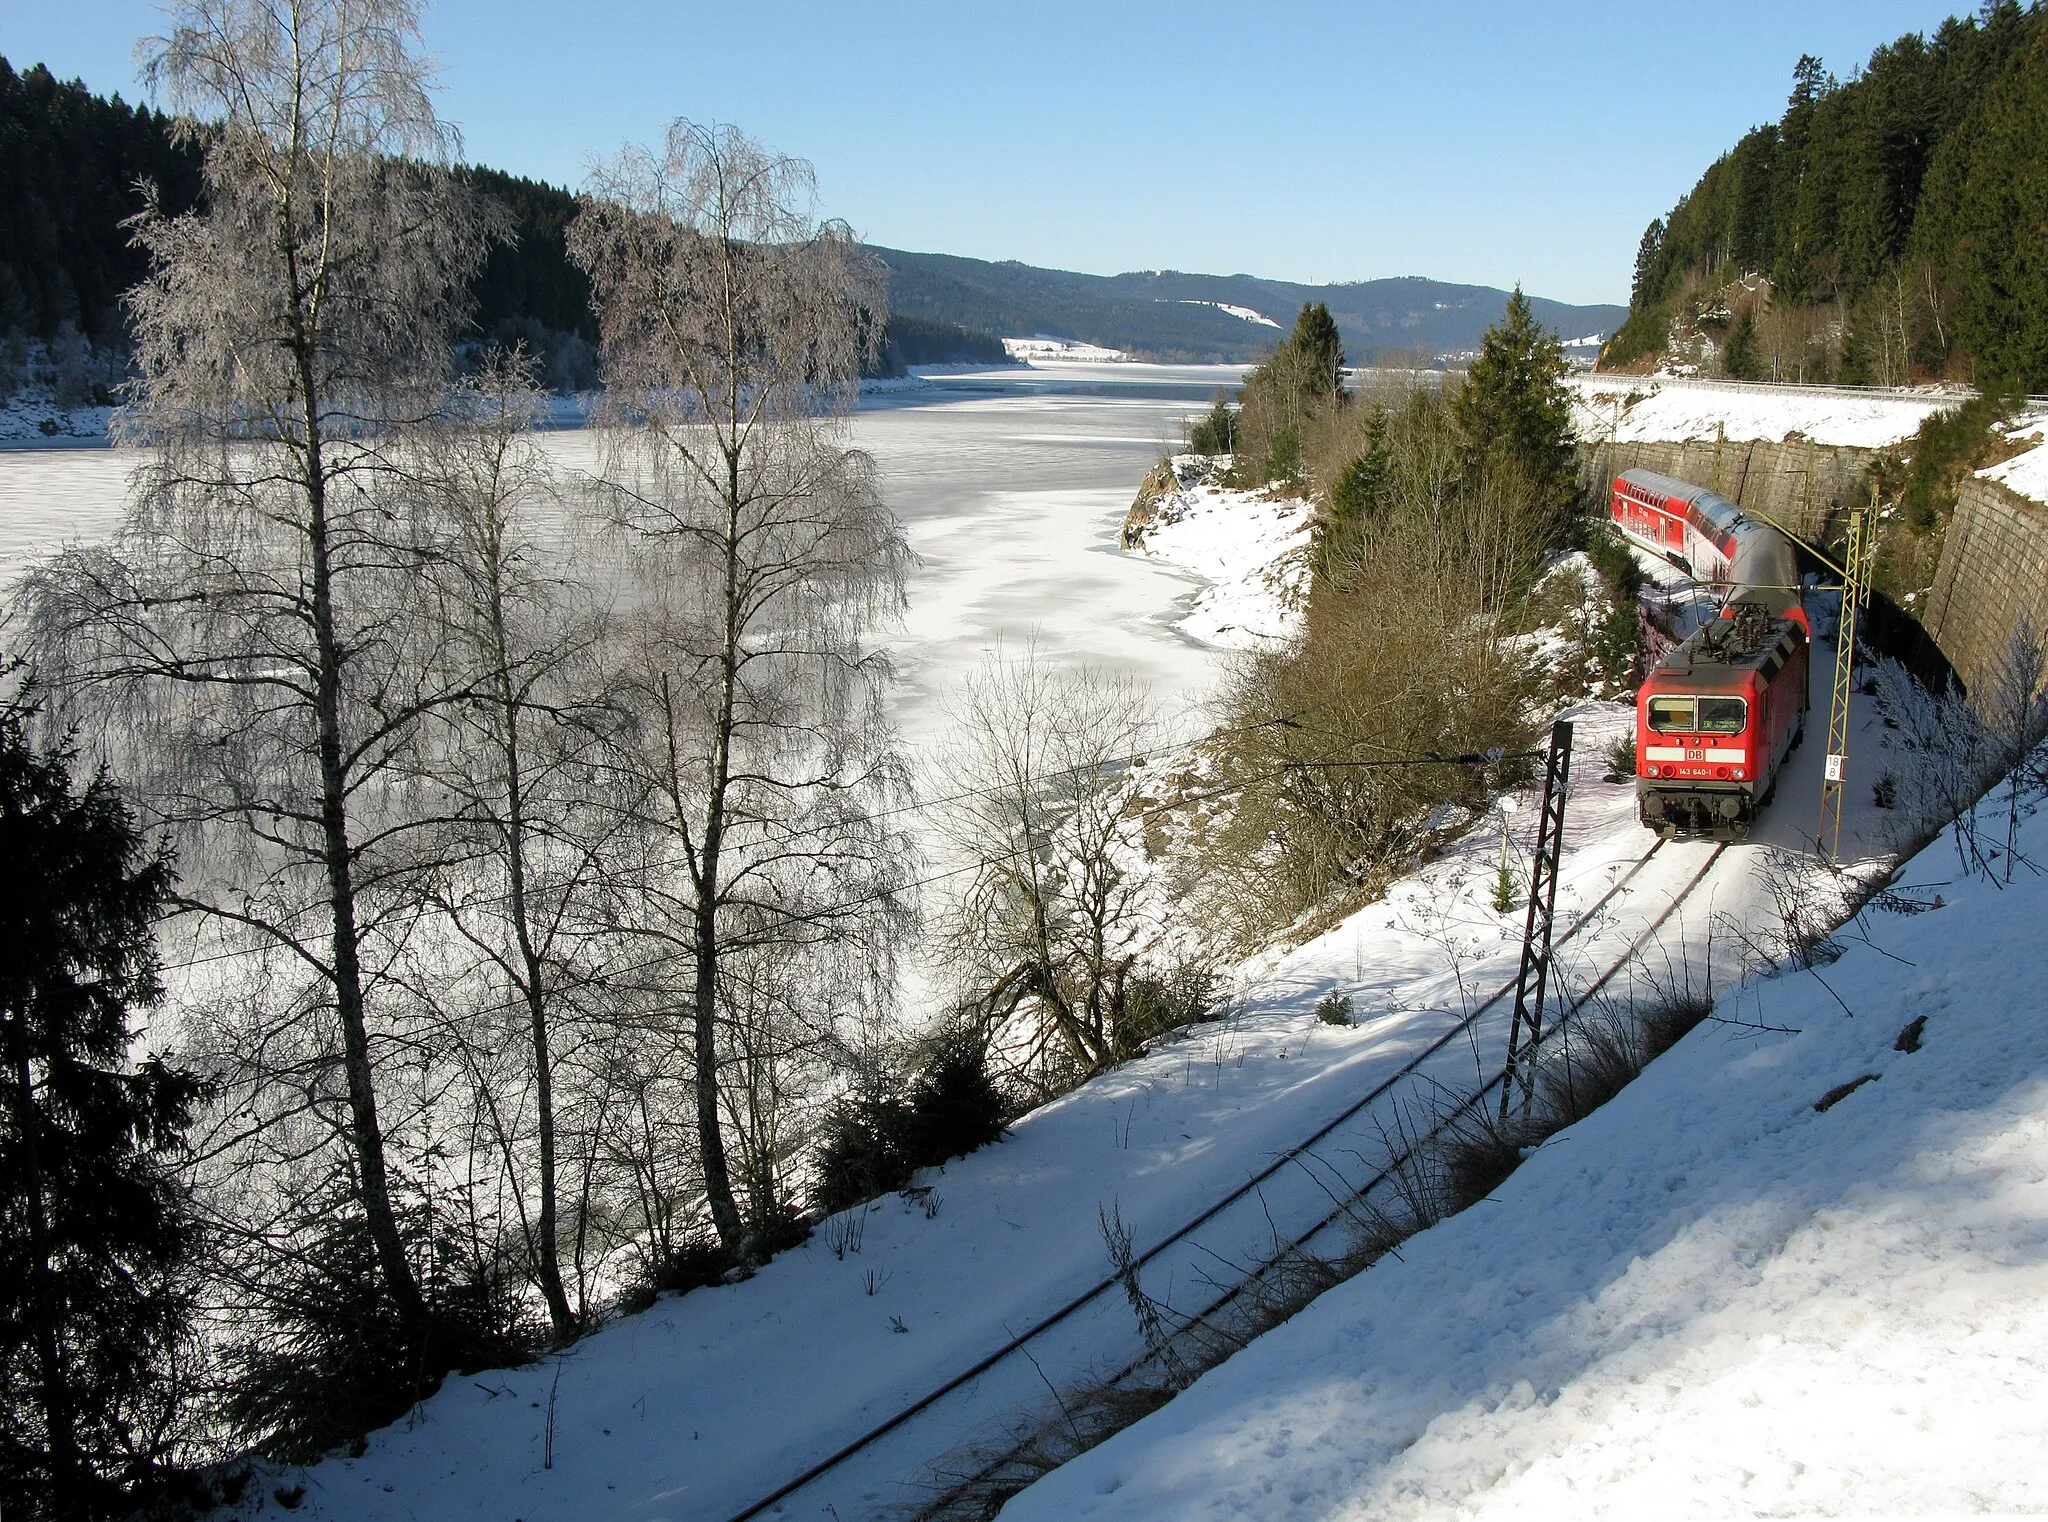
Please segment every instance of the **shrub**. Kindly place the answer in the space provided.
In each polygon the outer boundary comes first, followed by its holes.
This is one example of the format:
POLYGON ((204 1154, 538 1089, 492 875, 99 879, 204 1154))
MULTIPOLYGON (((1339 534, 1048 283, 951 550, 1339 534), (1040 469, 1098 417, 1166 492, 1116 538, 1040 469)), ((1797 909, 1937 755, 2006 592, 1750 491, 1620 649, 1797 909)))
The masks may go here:
POLYGON ((1607 768, 1607 781, 1617 781, 1635 776, 1638 764, 1637 741, 1632 730, 1609 742, 1603 753, 1607 768))
POLYGON ((1205 456, 1228 455, 1234 453, 1238 432, 1238 414, 1225 393, 1219 391, 1213 398, 1209 412, 1196 420, 1189 426, 1187 442, 1189 452, 1205 456))
POLYGON ((1332 990, 1320 998, 1314 1008, 1314 1014, 1318 1021, 1327 1025, 1346 1027, 1354 1026, 1353 1002, 1350 996, 1332 990))
POLYGON ((1014 1106, 990 1073, 986 1037, 971 1027, 957 1026, 944 1031, 930 1043, 907 1097, 877 1095, 843 1101, 833 1113, 818 1159, 817 1204, 825 1213, 835 1213, 905 1186, 918 1168, 937 1165, 1001 1138, 1014 1106))
POLYGON ((1123 991, 1123 1013, 1117 1025, 1118 1048, 1125 1057, 1136 1056, 1146 1043, 1168 1032, 1207 1018, 1214 1018, 1216 977, 1213 969, 1203 962, 1183 961, 1159 968, 1136 967, 1127 975, 1123 991))
POLYGON ((393 1420, 436 1390, 446 1373, 517 1365, 528 1361, 544 1334, 520 1300, 518 1277, 506 1257, 478 1253, 423 1207, 409 1210, 403 1220, 430 1314, 425 1337, 409 1336, 383 1283, 366 1223, 346 1204, 345 1183, 306 1203, 299 1213, 303 1241, 297 1250, 258 1270, 256 1289, 264 1314, 264 1330, 226 1355, 231 1376, 224 1412, 236 1433, 270 1458, 304 1463, 393 1420))
POLYGON ((1515 881, 1504 852, 1498 866, 1492 897, 1492 908, 1498 913, 1509 913, 1518 906, 1519 900, 1515 881))
POLYGON ((1547 1133, 1539 1115, 1521 1116, 1512 1108, 1503 1120, 1489 1101, 1489 1096, 1484 1096, 1450 1125, 1439 1144, 1442 1169, 1443 1214, 1454 1214, 1487 1197, 1520 1166, 1526 1149, 1540 1142, 1547 1133))
POLYGON ((956 1027, 941 1034, 933 1044, 911 1090, 907 1140, 914 1167, 934 1165, 971 1152, 1002 1137, 1012 1106, 991 1073, 987 1042, 969 1028, 956 1027))

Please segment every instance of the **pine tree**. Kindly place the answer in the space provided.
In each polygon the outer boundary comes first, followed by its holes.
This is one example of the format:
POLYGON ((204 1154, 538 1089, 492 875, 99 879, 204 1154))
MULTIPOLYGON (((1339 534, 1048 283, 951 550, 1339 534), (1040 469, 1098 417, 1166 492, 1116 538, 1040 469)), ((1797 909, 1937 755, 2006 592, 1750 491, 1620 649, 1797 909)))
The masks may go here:
POLYGON ((1303 305, 1287 343, 1294 359, 1301 389, 1306 396, 1325 401, 1341 393, 1342 371, 1345 359, 1340 332, 1326 304, 1317 302, 1303 305))
POLYGON ((1637 311, 1654 302, 1658 294, 1656 275, 1658 258, 1661 252, 1666 228, 1663 219, 1654 217, 1645 230, 1638 247, 1632 283, 1630 305, 1631 311, 1637 311))
POLYGON ((1453 402, 1453 417, 1465 439, 1470 472, 1474 478, 1505 472, 1520 477, 1530 491, 1533 504, 1560 512, 1576 494, 1576 462, 1569 395, 1561 380, 1568 370, 1557 335, 1538 323, 1518 284, 1501 319, 1485 333, 1481 348, 1453 402))
POLYGON ((81 1519, 123 1511, 160 1465, 176 1413, 171 1371, 190 1318, 184 1271, 196 1247, 196 1230, 168 1165, 176 1156, 199 1085, 157 1059, 130 1064, 130 1016, 161 997, 152 930, 172 881, 168 860, 147 850, 121 799, 103 776, 75 787, 69 753, 39 753, 26 736, 33 711, 18 699, 0 710, 0 979, 0 1415, 0 1510, 9 1518, 81 1519))

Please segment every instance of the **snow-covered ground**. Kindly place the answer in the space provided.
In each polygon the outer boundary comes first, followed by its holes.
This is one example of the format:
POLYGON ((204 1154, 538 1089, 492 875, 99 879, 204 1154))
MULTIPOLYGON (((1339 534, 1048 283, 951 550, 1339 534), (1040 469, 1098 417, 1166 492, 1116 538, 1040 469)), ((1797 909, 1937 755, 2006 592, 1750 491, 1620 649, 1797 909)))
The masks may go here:
MULTIPOLYGON (((453 1380, 407 1422, 372 1436, 365 1455, 264 1478, 264 1489, 304 1484, 303 1512, 329 1518, 724 1518, 903 1408, 1105 1276, 1098 1210, 1117 1209, 1142 1249, 1164 1238, 1398 1070, 1513 973, 1522 917, 1490 905, 1503 826, 1518 870, 1535 815, 1533 794, 1521 794, 1386 896, 1307 944, 1238 969, 1238 1010, 1026 1117, 1007 1141, 924 1176, 931 1201, 887 1197, 857 1216, 837 1218, 747 1282, 667 1300, 532 1368, 453 1380), (1312 1007, 1331 990, 1350 994, 1359 1023, 1339 1029, 1317 1022, 1312 1007)), ((1047 1402, 1047 1386, 1070 1387, 1143 1347, 1121 1293, 1109 1293, 845 1465, 784 1502, 775 1515, 848 1521, 922 1495, 931 1463, 1047 1402)), ((1182 1312, 1329 1209, 1331 1194, 1375 1164, 1393 1105, 1468 1086, 1501 1054, 1506 1011, 1496 1003, 1472 1033, 1436 1053, 1411 1080, 1145 1267, 1146 1289, 1182 1312)), ((1566 945, 1560 966, 1568 987, 1584 988, 1709 863, 1709 846, 1669 845, 1628 875, 1652 840, 1633 824, 1630 785, 1601 782, 1600 750, 1631 723, 1626 706, 1594 703, 1577 711, 1579 761, 1558 902, 1566 924, 1627 876, 1615 900, 1566 945)), ((1728 850, 1664 931, 1664 954, 1696 953, 1723 914, 1754 921, 1768 894, 1754 872, 1766 844, 1796 846, 1812 825, 1821 746, 1799 751, 1756 844, 1728 850)), ((1864 865, 1879 851, 1866 788, 1851 798, 1846 855, 1864 865)), ((1414 1316, 1450 1331, 1475 1309, 1456 1302, 1414 1316)), ((1864 713, 1857 743, 1874 754, 1883 728, 1864 713)), ((1076 1503, 1030 1501, 1042 1516, 1076 1503)))
POLYGON ((2009 431, 2016 439, 2034 439, 2035 446, 2008 460, 1977 473, 1983 478, 2000 483, 2013 491, 2038 503, 2048 504, 2048 443, 2039 442, 2048 423, 2048 412, 2033 411, 2016 420, 2009 431))
POLYGON ((1734 441, 1804 439, 1820 445, 1880 448, 1910 437, 1927 416, 1962 399, 1954 394, 1862 391, 1843 388, 1773 386, 1620 375, 1573 376, 1567 383, 1577 395, 1574 420, 1582 439, 1625 442, 1711 440, 1721 436, 1734 441))
POLYGON ((1293 636, 1300 628, 1311 580, 1308 559, 1314 520, 1313 504, 1304 498, 1234 490, 1215 484, 1214 475, 1224 464, 1182 454, 1171 461, 1179 488, 1154 501, 1149 520, 1126 529, 1125 546, 1198 575, 1209 582, 1174 626, 1190 638, 1218 648, 1244 649, 1293 636))
POLYGON ((1893 900, 1913 913, 1868 909, 1842 938, 1839 962, 1755 978, 1609 1106, 1545 1144, 1489 1200, 1421 1235, 1204 1378, 1164 1410, 1047 1477, 1004 1510, 1006 1522, 1323 1518, 1890 1516, 2048 1511, 2048 1004, 2039 929, 2048 915, 2048 814, 2024 821, 2021 863, 2010 887, 1959 878, 1952 842, 1938 839, 1906 869, 1893 900), (1857 1079, 1869 1081, 1823 1111, 1820 1102, 1857 1079), (1917 1052, 1901 1032, 1924 1019, 1917 1052))
MULTIPOLYGON (((1753 441, 1809 441, 1818 445, 1877 449, 1899 444, 1910 438, 1929 415, 1963 401, 1967 394, 1935 387, 1893 392, 1721 382, 1659 376, 1597 375, 1572 377, 1567 383, 1575 393, 1574 424, 1583 440, 1620 442, 1753 441)), ((1978 473, 2034 500, 2048 505, 2048 446, 2039 443, 2048 424, 2048 408, 2030 404, 2002 427, 2014 440, 2031 440, 2038 446, 1978 473)))

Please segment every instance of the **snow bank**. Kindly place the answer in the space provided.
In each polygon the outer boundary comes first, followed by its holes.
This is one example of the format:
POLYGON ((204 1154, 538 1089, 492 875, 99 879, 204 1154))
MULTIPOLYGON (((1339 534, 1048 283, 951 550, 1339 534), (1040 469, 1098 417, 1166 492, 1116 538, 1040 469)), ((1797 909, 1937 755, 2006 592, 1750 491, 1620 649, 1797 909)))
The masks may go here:
POLYGON ((1958 404, 1960 396, 1936 391, 1914 394, 1826 388, 1684 381, 1676 378, 1600 375, 1566 380, 1577 396, 1573 419, 1582 439, 1621 442, 1675 442, 1722 437, 1735 441, 1804 439, 1820 445, 1880 448, 1910 437, 1929 414, 1958 404))
MULTIPOLYGON (((1978 473, 1982 478, 2000 483, 2013 491, 2038 503, 2048 504, 2048 444, 2038 444, 2034 448, 1978 473)), ((2014 422, 2010 432, 2021 437, 2031 432, 2038 440, 2042 425, 2048 422, 2048 412, 2030 412, 2014 422)))
POLYGON ((1192 572, 1209 582, 1174 626, 1190 638, 1222 649, 1246 649, 1298 633, 1311 582, 1308 560, 1315 511, 1307 499, 1233 490, 1214 484, 1218 466, 1201 456, 1183 455, 1170 462, 1174 485, 1152 499, 1148 513, 1135 508, 1124 533, 1125 546, 1192 572))
MULTIPOLYGON (((1078 1519, 1601 1517, 2037 1512, 2048 1506, 2048 1021, 2037 930, 2048 912, 2048 878, 2024 865, 2009 889, 1954 878, 1955 850, 1940 839, 1906 870, 1896 900, 1923 913, 1865 912, 1833 966, 1754 980, 1605 1109, 1544 1145, 1490 1200, 1418 1237, 1207 1376, 1168 1407, 1027 1490, 1002 1513, 1008 1522, 1078 1519), (1903 1026, 1925 1017, 1921 1050, 1901 1051, 1903 1026), (1871 1079, 1821 1112, 1824 1096, 1869 1074, 1871 1079)), ((2035 862, 2048 852, 2048 815, 2026 821, 2021 846, 2035 862)))

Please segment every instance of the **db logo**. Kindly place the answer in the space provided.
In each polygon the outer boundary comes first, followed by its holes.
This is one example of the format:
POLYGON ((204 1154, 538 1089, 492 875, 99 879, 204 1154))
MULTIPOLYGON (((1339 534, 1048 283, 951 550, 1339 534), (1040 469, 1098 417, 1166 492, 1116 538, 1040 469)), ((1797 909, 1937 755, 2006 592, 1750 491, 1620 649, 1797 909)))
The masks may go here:
POLYGON ((1687 762, 1701 762, 1705 760, 1704 750, 1688 748, 1683 751, 1683 759, 1687 762))

